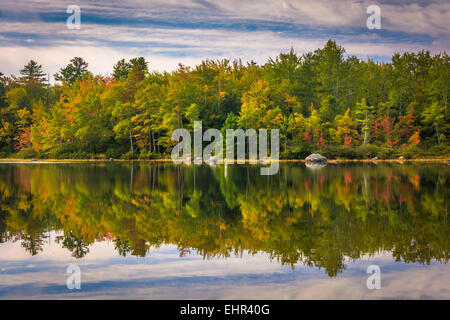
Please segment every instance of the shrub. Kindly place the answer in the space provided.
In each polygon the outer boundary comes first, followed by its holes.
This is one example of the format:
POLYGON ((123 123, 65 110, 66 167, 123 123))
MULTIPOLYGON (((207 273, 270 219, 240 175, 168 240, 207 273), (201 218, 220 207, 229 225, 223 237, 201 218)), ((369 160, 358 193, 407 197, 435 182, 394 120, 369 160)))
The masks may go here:
POLYGON ((379 149, 380 148, 374 145, 368 144, 366 145, 362 145, 355 148, 357 150, 355 150, 358 159, 370 159, 376 156, 377 156, 379 149))
POLYGON ((36 157, 36 153, 34 149, 31 147, 27 148, 24 148, 17 152, 15 156, 20 159, 25 159, 34 158, 36 157))
POLYGON ((142 149, 139 154, 139 159, 150 159, 151 157, 151 152, 150 152, 146 149, 142 149))

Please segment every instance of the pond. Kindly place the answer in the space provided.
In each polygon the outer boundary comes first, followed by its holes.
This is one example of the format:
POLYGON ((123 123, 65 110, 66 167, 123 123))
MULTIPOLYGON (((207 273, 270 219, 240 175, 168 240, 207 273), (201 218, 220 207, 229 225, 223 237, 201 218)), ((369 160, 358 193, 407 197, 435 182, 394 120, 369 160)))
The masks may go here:
POLYGON ((405 299, 450 298, 449 238, 448 209, 450 166, 436 163, 351 163, 330 164, 322 168, 308 168, 302 163, 281 163, 278 173, 272 176, 262 176, 257 165, 218 166, 139 162, 98 163, 0 163, 0 299, 20 298, 33 299, 86 298, 195 299, 405 299), (374 265, 379 267, 380 289, 370 289, 367 283, 372 274, 367 269, 374 265), (69 289, 67 283, 74 266, 79 270, 81 289, 69 289))

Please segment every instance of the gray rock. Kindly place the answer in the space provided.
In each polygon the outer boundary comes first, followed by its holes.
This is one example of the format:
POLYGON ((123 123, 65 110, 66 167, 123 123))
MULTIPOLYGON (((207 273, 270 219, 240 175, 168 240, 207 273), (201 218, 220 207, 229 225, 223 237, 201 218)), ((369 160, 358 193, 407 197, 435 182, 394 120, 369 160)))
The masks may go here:
POLYGON ((397 159, 400 160, 405 160, 405 157, 401 156, 397 159))
POLYGON ((327 166, 327 163, 321 162, 306 162, 305 165, 308 168, 314 170, 318 170, 322 168, 327 166))
POLYGON ((319 163, 326 164, 327 162, 327 158, 319 154, 312 154, 305 158, 306 163, 319 163))
POLYGON ((207 163, 211 166, 215 166, 218 162, 218 160, 216 156, 212 156, 208 159, 207 163))
POLYGON ((374 161, 378 160, 378 157, 374 157, 369 160, 374 161))

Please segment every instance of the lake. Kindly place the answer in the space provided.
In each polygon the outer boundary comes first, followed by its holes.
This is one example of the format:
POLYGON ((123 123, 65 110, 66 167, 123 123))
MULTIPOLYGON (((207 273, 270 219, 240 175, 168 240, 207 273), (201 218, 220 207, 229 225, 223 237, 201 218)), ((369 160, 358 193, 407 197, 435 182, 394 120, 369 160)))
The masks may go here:
POLYGON ((186 299, 450 299, 449 236, 448 209, 450 166, 442 163, 342 163, 314 169, 308 168, 302 163, 281 163, 278 175, 262 177, 257 165, 211 166, 205 165, 177 166, 170 163, 128 162, 98 163, 0 163, 0 299, 22 298, 29 299, 89 298, 186 299), (69 265, 80 269, 81 289, 70 290, 66 285, 69 265), (371 265, 379 266, 381 289, 368 289, 367 280, 373 274, 366 272, 371 265))

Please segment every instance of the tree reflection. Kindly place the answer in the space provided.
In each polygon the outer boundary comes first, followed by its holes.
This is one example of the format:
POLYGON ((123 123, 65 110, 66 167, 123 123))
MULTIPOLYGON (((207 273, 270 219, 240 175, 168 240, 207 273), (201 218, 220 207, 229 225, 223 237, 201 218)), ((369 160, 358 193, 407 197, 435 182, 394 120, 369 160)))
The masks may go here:
POLYGON ((449 166, 433 164, 349 164, 331 165, 319 170, 309 170, 302 164, 282 164, 277 176, 260 176, 258 166, 229 166, 226 178, 222 166, 211 168, 207 166, 176 167, 171 165, 142 164, 113 164, 41 166, 18 165, 0 166, 0 242, 22 240, 22 245, 32 256, 42 251, 42 240, 48 230, 58 230, 63 234, 57 242, 72 252, 73 257, 82 258, 89 253, 89 246, 96 241, 112 240, 119 255, 146 256, 150 247, 157 247, 164 243, 177 245, 181 257, 196 251, 207 259, 248 253, 266 252, 277 262, 295 267, 298 263, 325 269, 331 277, 345 270, 345 259, 358 259, 363 255, 372 255, 383 250, 391 251, 397 261, 429 264, 432 260, 447 263, 449 258, 447 207, 449 166))
POLYGON ((43 241, 44 236, 39 234, 37 235, 30 235, 26 234, 22 236, 22 241, 21 245, 29 254, 33 256, 38 254, 38 253, 43 251, 43 245, 44 239, 43 241))
POLYGON ((126 257, 132 250, 129 243, 129 240, 122 240, 119 238, 118 238, 114 240, 115 246, 115 248, 119 254, 120 255, 124 257, 126 257))
POLYGON ((72 252, 72 256, 78 259, 83 258, 89 251, 88 245, 83 242, 83 238, 79 236, 75 236, 72 232, 73 231, 69 231, 69 234, 62 237, 57 237, 57 241, 58 243, 62 243, 62 247, 67 249, 72 252))

